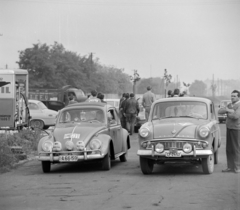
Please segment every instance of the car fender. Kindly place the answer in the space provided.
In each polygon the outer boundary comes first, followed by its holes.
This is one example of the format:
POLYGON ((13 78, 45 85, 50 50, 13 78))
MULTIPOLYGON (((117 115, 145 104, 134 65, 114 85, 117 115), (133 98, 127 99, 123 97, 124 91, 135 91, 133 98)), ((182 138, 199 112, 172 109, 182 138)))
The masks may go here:
POLYGON ((126 129, 122 129, 122 133, 123 143, 123 152, 127 152, 128 148, 129 150, 131 146, 130 145, 130 140, 128 131, 126 129))
MULTIPOLYGON (((100 140, 102 142, 101 151, 105 154, 109 151, 109 147, 112 143, 112 140, 110 136, 105 134, 99 134, 96 138, 100 140)), ((112 150, 112 148, 110 149, 112 150)), ((110 152, 112 153, 112 151, 110 152)))
POLYGON ((47 140, 50 141, 54 142, 53 141, 53 137, 48 135, 47 135, 43 137, 39 140, 38 147, 38 153, 44 150, 42 148, 42 143, 47 140))

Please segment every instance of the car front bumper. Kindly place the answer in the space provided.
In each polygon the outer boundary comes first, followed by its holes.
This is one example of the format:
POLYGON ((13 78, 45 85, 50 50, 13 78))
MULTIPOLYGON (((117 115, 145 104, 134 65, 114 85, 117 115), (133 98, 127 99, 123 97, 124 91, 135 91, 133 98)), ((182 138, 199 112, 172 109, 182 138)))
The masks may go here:
POLYGON ((101 153, 95 154, 90 154, 84 153, 80 155, 79 154, 75 154, 67 155, 69 154, 54 155, 57 153, 40 153, 36 158, 37 160, 42 161, 59 162, 72 162, 85 161, 89 160, 100 159, 104 158, 105 154, 101 153), (65 161, 60 158, 60 156, 78 156, 76 157, 78 158, 73 161, 65 161))
MULTIPOLYGON (((166 150, 161 153, 155 152, 157 151, 149 150, 138 150, 137 153, 138 156, 144 157, 155 158, 155 157, 162 158, 167 158, 172 159, 170 158, 175 158, 177 157, 167 157, 167 154, 171 151, 167 150, 166 150)), ((186 153, 180 150, 177 152, 181 155, 178 157, 177 158, 186 157, 199 158, 206 157, 213 154, 214 153, 210 150, 196 150, 189 153, 186 153)))

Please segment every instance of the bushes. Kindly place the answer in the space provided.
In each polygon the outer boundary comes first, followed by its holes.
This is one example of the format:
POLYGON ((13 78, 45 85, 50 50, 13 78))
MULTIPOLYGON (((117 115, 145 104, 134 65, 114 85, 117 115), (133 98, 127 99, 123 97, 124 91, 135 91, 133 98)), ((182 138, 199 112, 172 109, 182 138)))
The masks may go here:
POLYGON ((25 157, 26 157, 36 151, 37 151, 37 146, 42 134, 40 130, 22 130, 22 131, 15 133, 10 132, 12 131, 5 131, 5 133, 1 133, 0 136, 0 172, 4 172, 7 171, 15 164, 25 157), (21 147, 22 149, 23 154, 21 155, 15 153, 10 149, 13 147, 21 147))

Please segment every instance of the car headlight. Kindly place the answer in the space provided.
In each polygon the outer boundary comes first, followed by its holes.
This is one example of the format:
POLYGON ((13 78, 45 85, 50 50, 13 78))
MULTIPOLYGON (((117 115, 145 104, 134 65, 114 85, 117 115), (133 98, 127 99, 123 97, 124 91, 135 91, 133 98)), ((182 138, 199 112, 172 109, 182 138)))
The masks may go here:
POLYGON ((187 143, 183 145, 183 151, 186 153, 190 153, 192 150, 192 145, 188 143, 187 143))
POLYGON ((62 149, 62 144, 61 143, 57 141, 58 142, 54 142, 53 145, 53 151, 61 151, 62 149))
POLYGON ((66 141, 65 143, 66 149, 70 151, 73 150, 74 146, 73 142, 71 141, 66 141))
POLYGON ((200 137, 205 138, 208 136, 210 132, 208 128, 206 127, 202 127, 199 129, 199 133, 200 137))
POLYGON ((82 141, 78 141, 76 144, 78 150, 83 151, 85 147, 85 143, 82 141))
POLYGON ((102 142, 98 139, 92 139, 89 144, 90 149, 92 150, 96 150, 101 148, 102 142))
POLYGON ((53 142, 50 141, 46 141, 42 143, 42 149, 46 152, 51 152, 53 147, 53 142))
POLYGON ((147 127, 143 127, 139 129, 141 130, 139 132, 140 136, 144 138, 148 136, 150 132, 148 128, 147 127))
POLYGON ((156 143, 155 150, 156 152, 161 153, 164 151, 164 145, 160 143, 158 143, 157 145, 156 143))

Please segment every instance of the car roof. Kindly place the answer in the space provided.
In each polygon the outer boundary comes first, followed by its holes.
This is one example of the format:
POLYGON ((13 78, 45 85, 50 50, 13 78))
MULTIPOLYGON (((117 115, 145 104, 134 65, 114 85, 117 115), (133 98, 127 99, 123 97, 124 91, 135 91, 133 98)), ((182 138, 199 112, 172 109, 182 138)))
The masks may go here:
POLYGON ((41 102, 41 101, 33 99, 28 99, 28 102, 38 103, 41 102))
POLYGON ((200 102, 211 103, 211 100, 206 98, 198 97, 172 97, 168 98, 162 98, 155 101, 156 102, 164 102, 179 101, 191 101, 200 102))
POLYGON ((84 106, 91 107, 103 107, 107 106, 107 108, 110 108, 114 106, 111 105, 106 103, 94 102, 81 102, 77 103, 71 104, 65 107, 65 108, 68 107, 84 107, 82 106, 86 107, 84 106))

